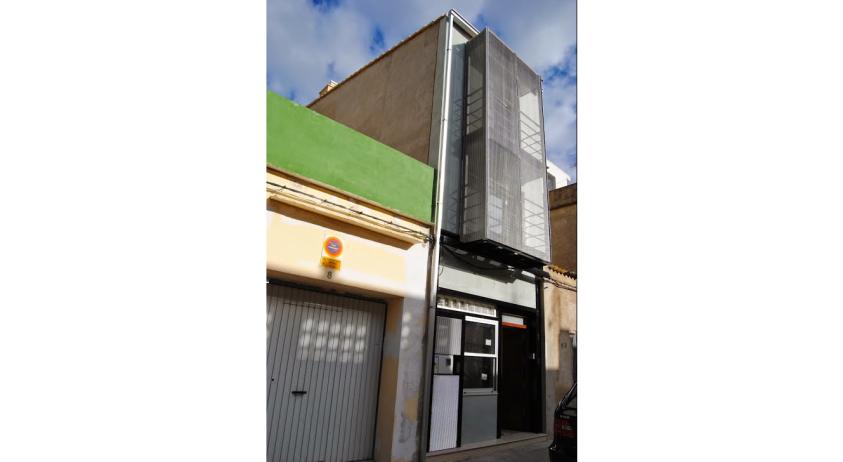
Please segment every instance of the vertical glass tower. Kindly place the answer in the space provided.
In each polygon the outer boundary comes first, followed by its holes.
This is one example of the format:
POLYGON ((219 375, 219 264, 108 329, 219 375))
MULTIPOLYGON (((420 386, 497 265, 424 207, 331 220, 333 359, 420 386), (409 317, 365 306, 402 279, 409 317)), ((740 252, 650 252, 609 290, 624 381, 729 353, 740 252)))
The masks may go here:
POLYGON ((546 169, 541 88, 541 79, 496 36, 487 29, 466 44, 466 58, 464 138, 465 161, 462 216, 461 241, 468 243, 481 241, 493 244, 502 244, 511 249, 546 262, 549 258, 548 216, 546 198, 546 169))

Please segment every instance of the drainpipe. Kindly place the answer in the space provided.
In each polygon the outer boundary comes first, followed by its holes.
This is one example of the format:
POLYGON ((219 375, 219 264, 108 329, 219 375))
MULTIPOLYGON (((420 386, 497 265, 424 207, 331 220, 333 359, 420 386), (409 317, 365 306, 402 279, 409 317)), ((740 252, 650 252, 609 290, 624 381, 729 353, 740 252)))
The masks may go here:
POLYGON ((453 10, 448 13, 448 24, 445 36, 446 46, 444 74, 443 82, 442 115, 440 124, 439 149, 437 167, 437 185, 434 227, 434 238, 432 242, 431 250, 428 299, 427 324, 424 346, 425 355, 422 387, 423 391, 421 434, 419 450, 419 460, 425 462, 426 458, 429 436, 430 408, 432 390, 433 342, 439 273, 440 247, 443 211, 442 206, 444 200, 446 156, 446 147, 448 135, 448 117, 450 98, 450 84, 453 22, 454 14, 453 10))

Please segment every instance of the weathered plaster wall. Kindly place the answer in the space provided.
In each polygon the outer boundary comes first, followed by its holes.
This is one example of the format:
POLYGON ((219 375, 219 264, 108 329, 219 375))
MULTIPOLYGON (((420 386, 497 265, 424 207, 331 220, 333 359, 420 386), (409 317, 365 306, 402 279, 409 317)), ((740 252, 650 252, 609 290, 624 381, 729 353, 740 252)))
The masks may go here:
POLYGON ((425 163, 429 162, 429 153, 431 122, 434 101, 434 84, 440 19, 432 23, 341 83, 328 93, 310 104, 310 108, 425 163))
POLYGON ((401 299, 395 299, 388 302, 383 345, 383 355, 379 391, 374 459, 379 462, 391 460, 393 441, 393 430, 395 419, 395 409, 398 379, 398 373, 400 353, 401 312, 401 299))
POLYGON ((391 459, 382 459, 394 462, 408 462, 417 460, 420 431, 420 404, 422 400, 421 388, 424 359, 423 337, 426 326, 426 304, 422 294, 422 297, 404 298, 402 305, 398 343, 399 354, 396 381, 396 392, 392 438, 391 459))
POLYGON ((546 425, 547 431, 552 431, 553 425, 552 420, 555 407, 573 383, 573 348, 571 334, 576 332, 576 281, 548 268, 545 268, 558 283, 569 287, 562 288, 548 282, 544 282, 544 304, 546 383, 546 407, 545 411, 546 425))

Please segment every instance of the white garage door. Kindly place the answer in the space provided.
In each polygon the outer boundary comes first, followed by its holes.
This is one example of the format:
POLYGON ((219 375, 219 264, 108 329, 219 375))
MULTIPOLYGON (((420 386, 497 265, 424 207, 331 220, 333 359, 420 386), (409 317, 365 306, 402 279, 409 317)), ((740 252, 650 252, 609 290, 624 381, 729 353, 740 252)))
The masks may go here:
POLYGON ((345 462, 372 458, 384 321, 386 305, 382 303, 282 285, 267 284, 267 461, 274 462, 345 462))

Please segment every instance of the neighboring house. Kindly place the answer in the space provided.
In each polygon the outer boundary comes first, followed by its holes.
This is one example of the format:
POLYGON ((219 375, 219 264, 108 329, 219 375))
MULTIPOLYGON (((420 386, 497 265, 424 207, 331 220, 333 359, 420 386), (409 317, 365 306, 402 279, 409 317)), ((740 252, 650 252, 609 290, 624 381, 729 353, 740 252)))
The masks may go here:
POLYGON ((267 244, 267 461, 294 461, 401 460, 415 449, 416 439, 404 435, 417 433, 416 415, 406 410, 420 402, 429 260, 434 172, 431 167, 332 120, 270 92, 267 96, 267 170, 266 174, 267 244))
POLYGON ((571 177, 564 171, 554 163, 548 160, 547 162, 548 180, 548 191, 566 186, 571 184, 571 177))
POLYGON ((548 348, 547 364, 556 366, 556 373, 551 372, 552 367, 548 366, 548 388, 556 396, 565 393, 576 379, 576 324, 577 316, 576 293, 577 229, 577 184, 574 183, 548 192, 551 230, 551 264, 546 268, 552 279, 545 284, 545 308, 547 316, 553 326, 547 334, 547 343, 558 345, 558 349, 548 348))
POLYGON ((549 191, 549 202, 552 250, 551 263, 564 271, 576 273, 577 269, 577 183, 549 191))
POLYGON ((551 264, 546 268, 552 278, 545 284, 544 294, 546 314, 553 327, 547 334, 547 341, 549 345, 553 344, 558 345, 558 349, 548 349, 547 363, 557 366, 555 375, 548 367, 548 387, 556 397, 566 392, 576 379, 576 325, 577 315, 576 292, 577 230, 577 212, 576 207, 577 183, 551 190, 548 195, 551 230, 551 264))
MULTIPOLYGON (((570 388, 576 379, 576 343, 577 321, 577 282, 574 274, 560 271, 556 266, 549 266, 545 268, 549 275, 544 284, 544 312, 548 326, 545 332, 546 352, 546 387, 547 399, 554 402, 558 402, 570 388)), ((551 415, 546 416, 548 428, 552 428, 551 415)))
MULTIPOLYGON (((545 269, 552 260, 541 78, 490 30, 479 31, 453 10, 424 27, 338 84, 329 84, 308 107, 439 171, 433 191, 433 235, 427 292, 415 301, 424 305, 401 318, 407 328, 427 335, 409 335, 406 357, 421 358, 418 368, 404 374, 407 399, 394 399, 393 428, 402 427, 389 446, 374 451, 374 461, 444 460, 460 456, 453 453, 532 438, 541 438, 552 430, 553 408, 563 392, 562 349, 569 346, 575 328, 575 280, 545 269)), ((372 164, 370 172, 380 172, 380 166, 372 164)))

